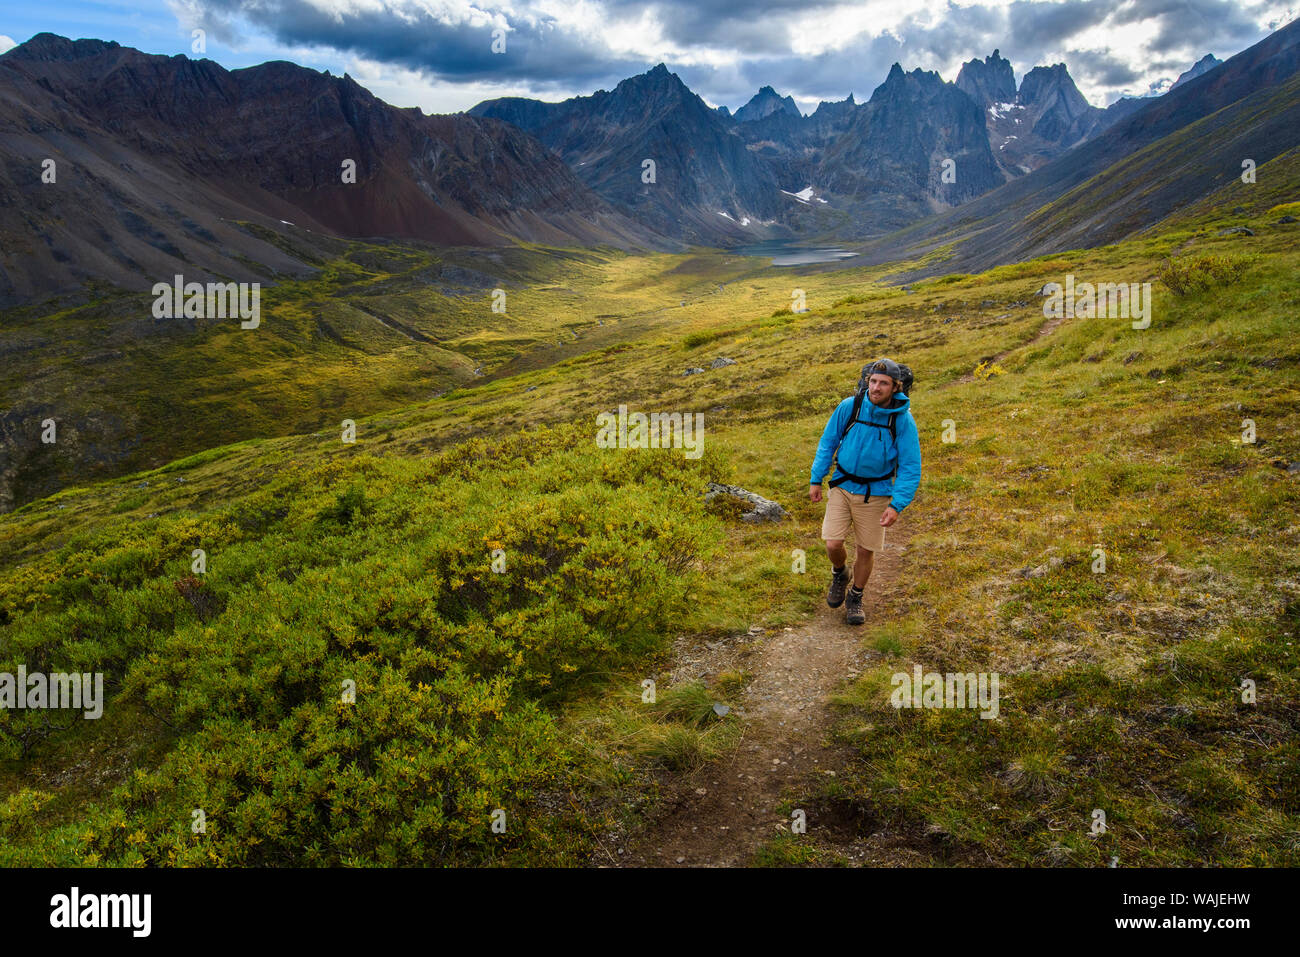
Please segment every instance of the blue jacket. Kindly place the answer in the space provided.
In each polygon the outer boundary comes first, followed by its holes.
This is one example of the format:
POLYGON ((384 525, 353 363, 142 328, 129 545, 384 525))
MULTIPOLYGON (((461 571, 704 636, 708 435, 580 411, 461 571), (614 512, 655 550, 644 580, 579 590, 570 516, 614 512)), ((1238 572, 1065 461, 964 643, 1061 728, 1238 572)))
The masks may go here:
MULTIPOLYGON (((850 494, 891 495, 890 506, 900 513, 910 502, 918 489, 921 472, 921 460, 918 429, 910 411, 910 398, 897 392, 891 409, 879 408, 864 395, 858 423, 877 422, 883 429, 864 424, 855 425, 845 437, 836 461, 851 473, 864 477, 889 476, 897 463, 898 473, 894 481, 887 477, 867 484, 847 480, 838 486, 850 494), (897 443, 891 440, 888 423, 891 412, 897 413, 896 423, 897 443)), ((836 446, 852 412, 853 400, 852 395, 842 401, 833 412, 822 434, 813 464, 810 485, 821 484, 836 453, 836 446)), ((837 468, 832 481, 843 473, 837 468)))

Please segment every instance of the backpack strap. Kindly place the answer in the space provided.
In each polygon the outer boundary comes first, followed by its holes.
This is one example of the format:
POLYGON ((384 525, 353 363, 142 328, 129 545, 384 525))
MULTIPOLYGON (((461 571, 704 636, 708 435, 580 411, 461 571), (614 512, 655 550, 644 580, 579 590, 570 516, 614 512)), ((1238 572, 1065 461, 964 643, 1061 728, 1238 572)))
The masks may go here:
MULTIPOLYGON (((827 487, 834 488, 848 480, 861 484, 866 484, 887 479, 892 480, 897 476, 897 461, 892 472, 881 476, 873 477, 864 477, 855 475, 844 470, 836 458, 835 466, 839 477, 833 477, 827 487)), ((846 427, 840 438, 841 443, 853 424, 861 424, 883 429, 887 427, 878 423, 858 420, 857 414, 860 410, 862 397, 858 395, 855 399, 852 418, 846 427)), ((897 412, 892 412, 889 417, 888 428, 895 446, 897 445, 896 424, 897 412)))
MULTIPOLYGON (((855 392, 854 401, 849 419, 840 435, 836 448, 841 444, 854 424, 859 424, 858 418, 862 405, 864 397, 864 393, 860 390, 855 392)), ((860 424, 873 424, 864 422, 860 424)))
MULTIPOLYGON (((894 447, 897 449, 897 438, 895 421, 898 413, 894 412, 889 415, 889 427, 894 447)), ((895 467, 891 475, 891 479, 896 477, 897 473, 897 455, 895 467)))
POLYGON ((850 480, 860 484, 869 484, 874 482, 892 478, 894 473, 884 475, 875 477, 861 477, 845 471, 837 465, 837 470, 840 474, 839 477, 833 478, 828 484, 829 488, 834 488, 843 483, 850 480))
MULTIPOLYGON (((861 381, 854 395, 854 400, 851 410, 851 414, 840 435, 836 445, 833 461, 837 473, 844 472, 838 462, 838 451, 843 442, 853 425, 858 424, 872 425, 873 423, 860 421, 858 417, 860 412, 865 394, 863 390, 863 384, 861 381)), ((828 487, 833 488, 838 484, 846 480, 842 478, 837 481, 833 477, 828 487)))

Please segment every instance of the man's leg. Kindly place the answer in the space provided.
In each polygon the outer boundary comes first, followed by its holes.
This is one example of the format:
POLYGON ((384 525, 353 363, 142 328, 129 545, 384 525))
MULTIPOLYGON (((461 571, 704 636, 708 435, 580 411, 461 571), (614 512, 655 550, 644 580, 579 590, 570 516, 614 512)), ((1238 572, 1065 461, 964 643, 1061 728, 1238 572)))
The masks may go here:
POLYGON ((827 505, 822 530, 822 538, 826 543, 828 556, 833 566, 831 581, 827 595, 827 605, 835 609, 843 604, 850 581, 850 577, 845 567, 847 557, 844 542, 852 522, 849 498, 840 488, 832 488, 827 496, 827 505))
POLYGON ((849 576, 847 570, 843 567, 847 556, 842 539, 829 539, 827 543, 827 550, 833 566, 832 577, 827 596, 827 604, 832 608, 837 608, 843 603, 849 583, 849 576))
POLYGON ((859 546, 856 549, 856 556, 853 576, 854 580, 854 586, 859 590, 863 590, 871 574, 874 552, 859 546))
POLYGON ((865 621, 865 614, 862 607, 864 588, 871 571, 873 556, 873 552, 858 545, 856 549, 856 556, 853 574, 853 585, 846 593, 846 622, 851 625, 862 625, 865 621))

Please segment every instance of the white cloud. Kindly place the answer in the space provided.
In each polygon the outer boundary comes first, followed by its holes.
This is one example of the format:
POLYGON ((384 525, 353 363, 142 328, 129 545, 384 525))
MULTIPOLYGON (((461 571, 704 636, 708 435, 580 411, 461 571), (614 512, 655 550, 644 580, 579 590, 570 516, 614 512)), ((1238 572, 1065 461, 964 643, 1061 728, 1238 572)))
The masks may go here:
MULTIPOLYGON (((410 69, 359 57, 348 57, 344 68, 358 83, 385 102, 401 108, 420 107, 426 114, 462 112, 486 99, 509 96, 534 97, 535 93, 526 85, 493 84, 477 82, 447 83, 410 69)), ((546 93, 544 100, 559 101, 573 96, 586 95, 590 90, 573 90, 546 93)))
POLYGON ((316 67, 345 68, 385 100, 434 112, 461 110, 493 95, 520 95, 552 100, 587 94, 663 62, 709 102, 738 107, 763 83, 793 96, 803 112, 811 112, 821 99, 841 100, 851 90, 864 102, 896 59, 906 69, 935 70, 951 82, 964 61, 1000 49, 1021 79, 1031 67, 1064 61, 1083 95, 1100 107, 1122 93, 1140 93, 1171 80, 1207 52, 1226 58, 1253 41, 1248 26, 1285 16, 1285 0, 1039 0, 805 0, 637 0, 164 0, 184 27, 203 24, 213 39, 238 52, 246 64, 252 56, 291 58, 316 67), (506 27, 512 56, 490 57, 484 30, 506 27), (1206 34, 1207 24, 1229 28, 1230 38, 1206 34))
POLYGON ((0 35, 0 55, 17 45, 13 39, 5 35, 0 35))

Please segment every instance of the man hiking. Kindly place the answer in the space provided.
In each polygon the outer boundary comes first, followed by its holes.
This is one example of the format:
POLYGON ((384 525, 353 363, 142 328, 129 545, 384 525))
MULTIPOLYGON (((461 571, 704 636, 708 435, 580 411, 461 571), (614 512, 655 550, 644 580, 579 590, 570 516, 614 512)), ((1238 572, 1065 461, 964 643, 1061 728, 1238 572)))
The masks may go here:
POLYGON ((856 394, 838 403, 821 436, 811 473, 810 498, 814 503, 822 500, 822 482, 835 456, 836 466, 830 485, 822 531, 834 572, 826 601, 832 609, 846 604, 846 623, 859 626, 866 621, 862 606, 863 590, 872 569, 873 553, 883 549, 885 529, 892 526, 918 490, 921 471, 919 436, 905 388, 911 390, 911 372, 888 358, 869 363, 863 370, 856 394), (855 535, 856 551, 852 588, 846 589, 849 580, 844 542, 851 526, 855 535))

